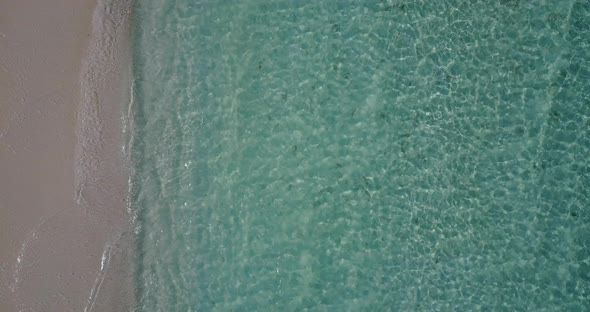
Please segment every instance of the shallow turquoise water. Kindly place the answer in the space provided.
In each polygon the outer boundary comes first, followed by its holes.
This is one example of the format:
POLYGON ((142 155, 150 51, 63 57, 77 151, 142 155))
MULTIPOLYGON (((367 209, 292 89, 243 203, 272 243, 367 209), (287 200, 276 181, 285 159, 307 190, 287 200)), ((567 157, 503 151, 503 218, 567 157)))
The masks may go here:
POLYGON ((425 1, 247 0, 241 1, 145 0, 136 2, 135 72, 136 76, 135 195, 138 240, 137 305, 141 311, 586 311, 590 304, 590 1, 471 0, 425 1))

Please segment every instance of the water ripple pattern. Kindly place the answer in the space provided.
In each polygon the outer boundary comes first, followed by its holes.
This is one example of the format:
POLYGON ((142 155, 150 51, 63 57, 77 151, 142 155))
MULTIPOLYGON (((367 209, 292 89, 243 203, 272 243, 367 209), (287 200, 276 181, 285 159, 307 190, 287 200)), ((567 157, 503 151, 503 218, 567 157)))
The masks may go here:
POLYGON ((138 1, 135 50, 136 98, 134 153, 136 167, 134 207, 138 214, 138 310, 148 311, 585 311, 590 305, 590 4, 585 0, 457 0, 437 1, 415 0, 278 0, 162 1, 138 1))

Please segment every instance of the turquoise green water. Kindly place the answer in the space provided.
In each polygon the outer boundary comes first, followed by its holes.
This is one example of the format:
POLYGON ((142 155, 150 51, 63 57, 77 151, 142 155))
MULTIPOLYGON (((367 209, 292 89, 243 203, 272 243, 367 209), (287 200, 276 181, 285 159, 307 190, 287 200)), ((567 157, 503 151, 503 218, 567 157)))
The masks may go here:
POLYGON ((136 2, 135 72, 136 76, 135 194, 134 203, 138 216, 137 307, 142 311, 588 311, 590 303, 590 1, 449 0, 445 1, 312 0, 174 1, 145 0, 136 2))

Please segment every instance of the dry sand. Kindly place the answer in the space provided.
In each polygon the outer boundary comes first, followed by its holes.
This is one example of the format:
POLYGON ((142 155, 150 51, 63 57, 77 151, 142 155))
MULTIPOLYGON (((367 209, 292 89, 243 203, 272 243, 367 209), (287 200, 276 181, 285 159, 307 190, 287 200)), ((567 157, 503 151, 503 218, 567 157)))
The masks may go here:
POLYGON ((117 1, 112 8, 101 1, 91 0, 0 0, 0 311, 130 311, 133 305, 132 237, 130 217, 127 207, 128 181, 129 173, 124 148, 125 113, 129 104, 129 1, 117 1))

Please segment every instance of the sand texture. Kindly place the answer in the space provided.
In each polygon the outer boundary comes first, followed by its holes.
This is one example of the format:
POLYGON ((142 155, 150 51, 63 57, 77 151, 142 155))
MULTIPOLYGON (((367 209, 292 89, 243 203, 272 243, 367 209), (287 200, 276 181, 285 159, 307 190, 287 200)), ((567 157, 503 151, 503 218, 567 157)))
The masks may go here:
POLYGON ((91 0, 62 0, 46 1, 25 0, 21 1, 0 1, 0 311, 130 311, 133 300, 131 284, 133 274, 130 255, 131 239, 127 206, 128 174, 123 135, 125 119, 121 117, 129 105, 128 86, 128 3, 120 3, 110 11, 108 4, 91 0), (104 13, 116 17, 104 19, 104 13))

